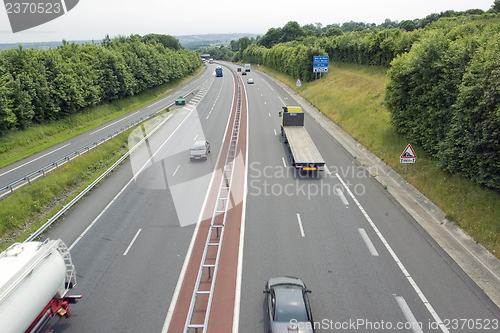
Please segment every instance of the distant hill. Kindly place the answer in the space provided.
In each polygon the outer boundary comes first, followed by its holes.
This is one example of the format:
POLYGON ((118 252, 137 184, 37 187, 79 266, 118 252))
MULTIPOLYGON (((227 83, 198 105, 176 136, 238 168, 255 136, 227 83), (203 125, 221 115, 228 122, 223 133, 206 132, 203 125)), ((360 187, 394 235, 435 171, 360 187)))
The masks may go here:
MULTIPOLYGON (((181 45, 187 49, 195 50, 201 48, 217 46, 228 46, 231 40, 237 40, 243 37, 255 38, 264 34, 253 34, 235 33, 233 34, 212 34, 194 35, 172 36, 177 39, 178 39, 181 45)), ((62 45, 62 41, 53 41, 51 42, 42 42, 22 43, 0 43, 0 49, 4 49, 17 48, 19 44, 26 48, 43 49, 54 48, 62 45)), ((76 44, 91 43, 101 43, 101 40, 80 40, 76 41, 67 41, 70 42, 75 42, 76 44)))
POLYGON ((211 47, 216 46, 228 46, 231 40, 238 40, 243 37, 254 38, 258 36, 262 36, 264 34, 255 34, 236 33, 232 34, 210 34, 194 35, 172 36, 178 39, 182 46, 188 49, 195 50, 201 48, 211 47))
MULTIPOLYGON (((43 49, 54 48, 63 44, 62 41, 54 41, 50 42, 43 42, 21 43, 0 43, 0 49, 4 49, 17 48, 19 44, 20 45, 22 45, 24 49, 25 48, 43 49)), ((80 40, 78 41, 68 41, 69 43, 73 42, 77 44, 92 43, 101 43, 101 40, 93 40, 95 41, 89 40, 80 40)))

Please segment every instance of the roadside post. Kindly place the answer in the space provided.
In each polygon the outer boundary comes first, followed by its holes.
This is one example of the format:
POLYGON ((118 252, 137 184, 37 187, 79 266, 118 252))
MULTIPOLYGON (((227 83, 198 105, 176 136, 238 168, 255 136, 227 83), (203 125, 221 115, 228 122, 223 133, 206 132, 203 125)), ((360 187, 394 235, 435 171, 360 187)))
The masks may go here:
POLYGON ((299 88, 301 87, 301 82, 299 78, 296 83, 296 87, 299 88))
POLYGON ((404 163, 406 164, 405 169, 405 174, 407 174, 408 166, 409 163, 415 163, 416 161, 416 157, 417 157, 413 150, 410 143, 409 143, 403 152, 400 157, 400 163, 404 163))

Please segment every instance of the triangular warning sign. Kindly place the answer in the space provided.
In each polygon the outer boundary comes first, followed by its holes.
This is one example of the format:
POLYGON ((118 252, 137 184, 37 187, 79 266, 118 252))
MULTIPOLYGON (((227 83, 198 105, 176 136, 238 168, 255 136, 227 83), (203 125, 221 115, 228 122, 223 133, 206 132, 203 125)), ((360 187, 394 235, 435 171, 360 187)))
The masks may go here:
POLYGON ((416 155, 413 150, 410 144, 408 144, 408 145, 401 155, 400 158, 416 158, 416 155))

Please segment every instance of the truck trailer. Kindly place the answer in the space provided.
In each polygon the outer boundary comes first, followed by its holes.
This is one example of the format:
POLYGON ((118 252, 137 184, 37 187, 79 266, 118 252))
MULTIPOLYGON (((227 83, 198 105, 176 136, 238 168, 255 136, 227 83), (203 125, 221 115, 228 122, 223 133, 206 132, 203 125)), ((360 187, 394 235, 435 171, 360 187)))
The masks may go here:
POLYGON ((246 72, 250 72, 251 66, 250 64, 246 64, 244 65, 245 71, 246 72))
POLYGON ((305 171, 323 171, 325 163, 321 155, 304 126, 304 114, 301 107, 295 106, 285 106, 279 114, 281 118, 281 134, 284 142, 289 148, 289 155, 291 164, 297 169, 305 171))
POLYGON ((42 332, 49 320, 55 316, 70 317, 69 304, 77 302, 82 296, 78 295, 72 296, 67 295, 68 291, 76 286, 76 272, 68 249, 62 240, 47 240, 43 242, 34 242, 16 243, 0 254, 0 333, 35 333, 42 332))

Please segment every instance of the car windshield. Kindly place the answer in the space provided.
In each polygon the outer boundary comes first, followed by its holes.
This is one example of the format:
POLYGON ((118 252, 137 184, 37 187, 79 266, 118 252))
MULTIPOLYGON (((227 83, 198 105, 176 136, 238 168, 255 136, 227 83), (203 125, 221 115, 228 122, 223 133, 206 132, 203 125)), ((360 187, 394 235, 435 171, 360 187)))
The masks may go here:
POLYGON ((307 322, 308 318, 305 307, 302 290, 301 286, 291 285, 278 285, 273 287, 276 297, 275 322, 290 322, 293 318, 298 322, 307 322))
POLYGON ((205 143, 203 142, 197 142, 193 145, 192 150, 204 150, 205 148, 205 143))

